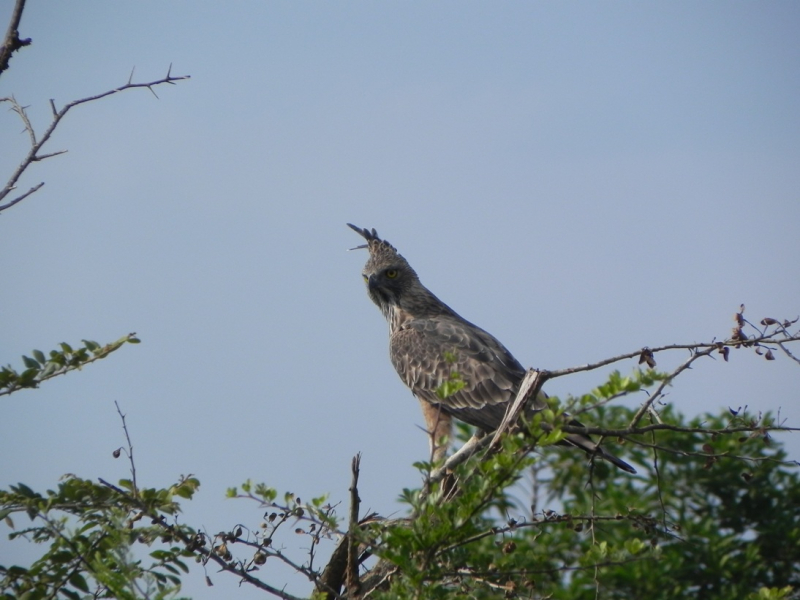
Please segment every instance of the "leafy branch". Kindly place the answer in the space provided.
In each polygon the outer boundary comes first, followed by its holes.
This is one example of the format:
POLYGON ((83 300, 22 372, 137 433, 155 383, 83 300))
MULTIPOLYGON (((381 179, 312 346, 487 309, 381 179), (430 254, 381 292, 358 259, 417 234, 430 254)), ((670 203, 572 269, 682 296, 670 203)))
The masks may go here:
POLYGON ((134 332, 115 341, 102 346, 96 342, 82 339, 84 346, 76 349, 64 342, 60 344, 60 350, 51 350, 48 357, 39 350, 32 350, 32 357, 22 356, 25 369, 20 372, 9 365, 0 368, 0 396, 10 394, 21 389, 38 387, 40 383, 58 376, 63 375, 106 357, 128 343, 137 345, 140 341, 134 332))

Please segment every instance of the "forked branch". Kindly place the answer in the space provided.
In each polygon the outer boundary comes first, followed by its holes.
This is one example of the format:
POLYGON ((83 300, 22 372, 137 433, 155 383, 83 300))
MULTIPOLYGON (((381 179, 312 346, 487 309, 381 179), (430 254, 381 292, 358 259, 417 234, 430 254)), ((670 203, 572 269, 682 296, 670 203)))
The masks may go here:
POLYGON ((0 98, 0 102, 8 102, 11 106, 11 110, 19 116, 30 139, 31 143, 29 150, 12 174, 5 185, 0 191, 0 212, 12 207, 37 191, 43 186, 44 182, 33 185, 30 189, 3 203, 12 192, 17 189, 17 184, 20 178, 33 163, 65 153, 66 149, 44 154, 42 150, 62 120, 70 110, 77 106, 98 100, 130 89, 145 88, 149 90, 155 95, 154 87, 165 84, 174 84, 179 81, 189 79, 191 76, 172 76, 170 64, 167 74, 161 79, 144 83, 136 83, 132 81, 133 73, 126 84, 104 92, 69 102, 60 109, 56 107, 55 102, 51 99, 52 120, 40 138, 38 138, 27 115, 25 107, 19 104, 13 96, 0 98))

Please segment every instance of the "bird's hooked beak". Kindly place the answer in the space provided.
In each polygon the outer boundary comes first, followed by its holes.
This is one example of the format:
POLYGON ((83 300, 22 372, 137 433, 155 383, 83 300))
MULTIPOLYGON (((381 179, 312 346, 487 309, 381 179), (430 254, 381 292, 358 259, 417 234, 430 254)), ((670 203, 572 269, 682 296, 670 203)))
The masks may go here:
POLYGON ((364 276, 367 288, 368 295, 374 303, 375 303, 383 310, 390 304, 392 303, 392 297, 386 288, 381 285, 378 275, 374 274, 370 274, 369 276, 365 275, 364 276))

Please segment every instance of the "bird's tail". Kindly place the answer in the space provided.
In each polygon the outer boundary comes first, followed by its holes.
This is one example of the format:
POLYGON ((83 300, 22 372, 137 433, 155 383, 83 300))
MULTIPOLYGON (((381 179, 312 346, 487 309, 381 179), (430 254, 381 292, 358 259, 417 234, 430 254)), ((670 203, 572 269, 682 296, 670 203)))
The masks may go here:
MULTIPOLYGON (((612 463, 617 467, 629 473, 636 473, 636 471, 632 466, 611 454, 606 451, 589 437, 581 434, 570 433, 563 441, 577 447, 584 451, 590 455, 597 456, 612 463)), ((573 421, 569 425, 582 426, 577 421, 573 421)))

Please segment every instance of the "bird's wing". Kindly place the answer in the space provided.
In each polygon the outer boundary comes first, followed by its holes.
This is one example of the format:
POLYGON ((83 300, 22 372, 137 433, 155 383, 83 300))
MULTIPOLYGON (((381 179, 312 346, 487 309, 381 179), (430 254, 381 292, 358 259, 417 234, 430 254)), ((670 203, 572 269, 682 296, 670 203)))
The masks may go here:
POLYGON ((443 410, 464 421, 489 431, 495 429, 501 423, 508 402, 513 399, 525 370, 503 345, 491 335, 470 323, 447 316, 412 320, 391 335, 391 359, 402 380, 419 398, 441 406, 443 410), (435 393, 447 380, 464 382, 462 388, 443 400, 435 393))
MULTIPOLYGON (((400 377, 417 397, 436 406, 446 413, 486 431, 494 431, 502 421, 509 403, 513 400, 526 370, 497 339, 471 323, 446 316, 408 321, 391 335, 391 359, 400 377), (445 381, 451 380, 455 373, 464 386, 447 398, 440 398, 436 392, 445 381)), ((635 473, 634 468, 607 452, 589 437, 582 434, 569 433, 561 443, 575 446, 590 454, 606 459, 627 472, 635 473)), ((542 393, 529 404, 526 413, 528 418, 546 406, 546 394, 542 393)), ((569 425, 580 426, 577 421, 572 420, 569 425)))

